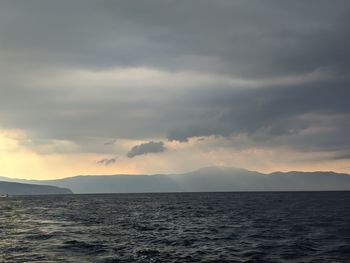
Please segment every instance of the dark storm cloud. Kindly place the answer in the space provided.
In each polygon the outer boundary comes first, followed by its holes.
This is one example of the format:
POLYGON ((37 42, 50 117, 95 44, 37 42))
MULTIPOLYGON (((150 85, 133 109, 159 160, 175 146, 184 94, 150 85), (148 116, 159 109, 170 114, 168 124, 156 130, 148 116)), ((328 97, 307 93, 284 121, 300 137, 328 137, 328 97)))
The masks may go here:
POLYGON ((253 135, 261 132, 270 137, 281 135, 297 133, 313 125, 323 126, 323 124, 337 130, 340 122, 345 124, 350 112, 350 105, 348 101, 350 94, 350 90, 348 87, 348 79, 341 81, 326 81, 315 84, 279 87, 272 87, 261 89, 235 91, 227 90, 208 92, 206 95, 202 94, 192 100, 196 103, 206 105, 202 114, 198 114, 198 119, 180 126, 175 127, 169 134, 168 139, 173 140, 186 141, 189 137, 211 135, 226 136, 242 133, 253 135), (330 124, 326 117, 334 116, 335 120, 330 124), (317 116, 308 116, 312 114, 317 116))
POLYGON ((24 129, 31 137, 68 140, 84 145, 89 138, 112 138, 116 136, 122 139, 168 138, 172 140, 185 141, 192 137, 213 135, 229 137, 241 134, 248 136, 256 145, 293 147, 304 150, 339 151, 339 155, 350 147, 348 138, 350 113, 348 100, 350 80, 348 76, 350 65, 348 50, 350 43, 350 2, 345 0, 300 2, 296 1, 244 1, 210 0, 178 1, 165 0, 129 1, 104 1, 79 0, 46 1, 32 0, 26 1, 6 0, 0 2, 0 69, 2 73, 0 81, 0 127, 24 129), (71 83, 55 79, 63 72, 87 70, 97 74, 112 69, 122 69, 131 67, 151 68, 157 71, 171 73, 186 72, 203 76, 210 75, 212 79, 210 83, 197 83, 185 88, 173 84, 171 79, 163 82, 162 89, 137 83, 138 87, 108 83, 113 88, 107 87, 103 78, 96 84, 82 83, 83 78, 71 83), (222 77, 242 79, 255 83, 253 88, 235 83, 229 84, 220 82, 222 77), (314 75, 320 76, 310 81, 306 78, 314 75))
POLYGON ((340 159, 348 155, 343 153, 350 148, 350 142, 346 134, 350 134, 350 106, 349 101, 350 91, 347 79, 305 85, 277 87, 238 92, 228 91, 217 92, 210 95, 200 96, 197 103, 206 105, 202 113, 197 115, 196 119, 191 123, 191 119, 173 128, 168 135, 169 139, 184 142, 193 137, 214 135, 228 137, 239 135, 247 135, 252 142, 246 146, 286 147, 304 151, 326 151, 335 152, 334 159, 340 159))
POLYGON ((348 66, 349 62, 343 51, 349 44, 348 12, 350 5, 348 1, 310 1, 306 4, 293 1, 229 1, 223 0, 215 1, 174 1, 154 0, 141 2, 136 0, 126 1, 44 1, 34 0, 24 1, 1 1, 1 18, 2 48, 7 54, 6 59, 30 60, 25 63, 48 63, 52 66, 72 66, 98 68, 121 66, 136 66, 143 65, 176 70, 191 69, 212 71, 217 70, 232 74, 242 74, 250 77, 310 72, 316 69, 325 67, 340 70, 344 66, 348 66), (214 63, 201 63, 201 59, 208 59, 214 63))
POLYGON ((141 155, 152 153, 157 153, 164 152, 166 149, 163 142, 158 142, 150 141, 150 142, 134 146, 127 154, 127 157, 132 158, 136 156, 141 155))

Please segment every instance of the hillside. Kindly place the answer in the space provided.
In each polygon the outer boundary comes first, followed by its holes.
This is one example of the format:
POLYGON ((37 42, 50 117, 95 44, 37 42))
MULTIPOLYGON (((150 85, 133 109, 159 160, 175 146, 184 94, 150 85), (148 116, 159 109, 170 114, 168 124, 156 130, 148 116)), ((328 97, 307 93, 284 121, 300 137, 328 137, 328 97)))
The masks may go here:
POLYGON ((222 167, 207 167, 189 173, 168 175, 94 175, 78 176, 55 180, 37 181, 33 180, 29 181, 17 179, 12 179, 12 181, 51 185, 62 187, 69 188, 76 193, 132 193, 155 192, 200 192, 223 191, 329 191, 350 190, 350 175, 331 172, 287 172, 289 173, 278 172, 267 174, 242 169, 222 167))
POLYGON ((68 194, 72 194, 72 191, 70 189, 47 185, 39 185, 22 183, 10 182, 0 181, 0 194, 17 195, 47 195, 68 194))

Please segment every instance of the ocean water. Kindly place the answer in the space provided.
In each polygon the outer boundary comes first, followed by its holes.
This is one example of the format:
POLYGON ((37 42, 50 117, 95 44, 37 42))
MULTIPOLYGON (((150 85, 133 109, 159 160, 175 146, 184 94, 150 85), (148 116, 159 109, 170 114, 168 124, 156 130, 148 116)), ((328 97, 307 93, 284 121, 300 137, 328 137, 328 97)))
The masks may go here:
POLYGON ((84 195, 56 196, 14 197, 0 199, 0 262, 328 262, 350 262, 350 192, 267 192, 265 193, 191 193, 145 194, 84 195))

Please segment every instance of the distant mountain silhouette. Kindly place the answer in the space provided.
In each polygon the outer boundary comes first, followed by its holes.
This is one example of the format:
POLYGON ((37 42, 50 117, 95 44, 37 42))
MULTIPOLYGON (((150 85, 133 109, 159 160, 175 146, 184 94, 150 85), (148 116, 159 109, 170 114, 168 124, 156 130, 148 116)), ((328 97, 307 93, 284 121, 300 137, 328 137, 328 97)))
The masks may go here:
POLYGON ((0 181, 0 194, 5 195, 3 194, 14 195, 41 195, 62 194, 72 194, 72 191, 70 189, 47 185, 41 185, 29 184, 13 182, 0 181))
POLYGON ((36 181, 32 181, 17 179, 7 179, 12 181, 51 185, 70 188, 74 193, 130 193, 134 192, 138 193, 151 192, 188 192, 192 191, 196 192, 225 191, 320 191, 343 190, 350 190, 350 175, 331 172, 278 172, 267 174, 235 168, 225 167, 208 167, 184 174, 156 175, 94 175, 78 176, 56 180, 36 181))

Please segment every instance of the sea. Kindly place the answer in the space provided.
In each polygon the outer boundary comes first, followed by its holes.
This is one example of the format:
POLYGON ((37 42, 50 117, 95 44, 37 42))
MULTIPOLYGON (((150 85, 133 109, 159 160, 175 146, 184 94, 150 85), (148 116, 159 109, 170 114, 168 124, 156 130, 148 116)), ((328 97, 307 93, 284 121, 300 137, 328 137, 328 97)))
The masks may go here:
POLYGON ((224 193, 187 193, 79 195, 43 196, 25 196, 0 198, 0 262, 147 262, 339 262, 350 262, 350 192, 226 192, 224 193))

